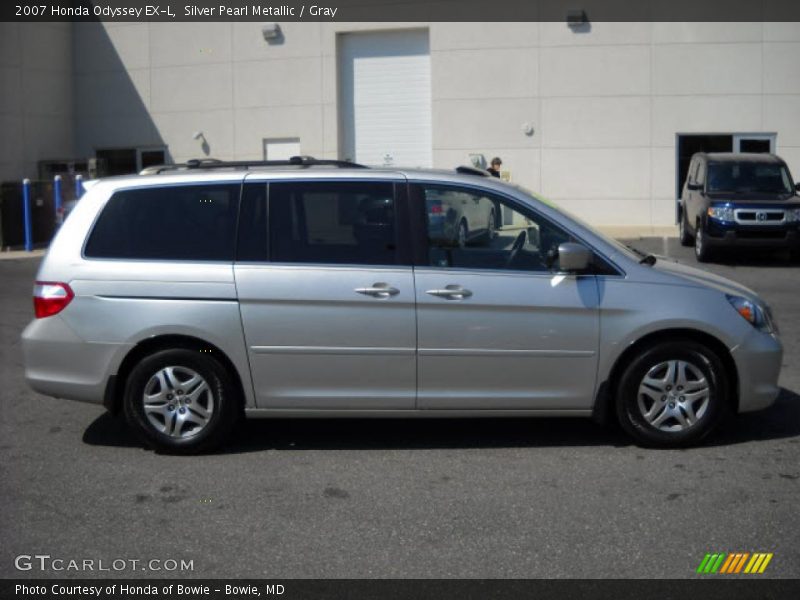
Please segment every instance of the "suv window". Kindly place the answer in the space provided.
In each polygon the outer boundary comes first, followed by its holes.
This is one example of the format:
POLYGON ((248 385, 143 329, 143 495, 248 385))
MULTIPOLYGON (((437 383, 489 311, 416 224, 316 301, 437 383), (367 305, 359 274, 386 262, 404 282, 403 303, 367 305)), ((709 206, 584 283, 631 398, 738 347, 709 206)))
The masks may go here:
POLYGON ((393 183, 385 182, 282 182, 269 184, 269 253, 271 261, 297 263, 355 264, 393 265, 397 263, 396 212, 393 183))
POLYGON ((513 206, 504 198, 478 190, 441 185, 414 185, 412 191, 425 208, 427 228, 427 257, 429 266, 447 268, 490 269, 535 271, 550 271, 559 244, 574 240, 566 231, 533 212, 513 206))
POLYGON ((740 161, 709 163, 708 168, 708 190, 714 192, 745 192, 793 194, 793 185, 787 168, 780 164, 740 161))
POLYGON ((233 261, 234 241, 240 184, 209 184, 202 185, 151 187, 116 192, 108 201, 94 227, 85 249, 85 256, 92 258, 204 261, 233 261))

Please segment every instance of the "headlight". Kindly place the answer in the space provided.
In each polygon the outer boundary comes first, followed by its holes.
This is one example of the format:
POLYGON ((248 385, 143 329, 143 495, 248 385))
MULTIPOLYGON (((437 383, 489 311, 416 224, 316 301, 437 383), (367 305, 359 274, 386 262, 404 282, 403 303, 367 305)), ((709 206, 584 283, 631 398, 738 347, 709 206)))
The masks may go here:
POLYGON ((777 328, 772 318, 770 310, 742 297, 727 295, 725 296, 738 314, 756 328, 766 333, 777 333, 777 328))
POLYGON ((787 222, 800 222, 800 208, 792 208, 785 211, 785 218, 787 222))
POLYGON ((733 207, 729 206, 710 206, 707 211, 708 216, 719 220, 726 221, 734 221, 734 211, 733 207))

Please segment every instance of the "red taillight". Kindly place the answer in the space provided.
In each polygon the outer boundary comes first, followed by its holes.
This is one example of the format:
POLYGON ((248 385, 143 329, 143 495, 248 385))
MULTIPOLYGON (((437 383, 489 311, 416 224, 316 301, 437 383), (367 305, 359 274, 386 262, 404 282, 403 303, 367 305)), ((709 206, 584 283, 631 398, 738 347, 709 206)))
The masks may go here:
POLYGON ((434 203, 429 206, 429 213, 432 214, 441 214, 444 212, 443 207, 441 203, 434 203))
POLYGON ((75 296, 68 284, 56 282, 37 282, 35 283, 33 296, 35 313, 36 318, 42 318, 54 315, 62 311, 71 301, 75 296))

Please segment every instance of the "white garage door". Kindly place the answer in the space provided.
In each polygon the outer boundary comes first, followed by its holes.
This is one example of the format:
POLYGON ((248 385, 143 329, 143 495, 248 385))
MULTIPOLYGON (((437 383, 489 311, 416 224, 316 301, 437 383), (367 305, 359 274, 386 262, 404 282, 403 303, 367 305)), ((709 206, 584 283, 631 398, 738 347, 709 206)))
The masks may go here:
POLYGON ((415 167, 432 167, 431 96, 429 41, 427 30, 346 34, 341 36, 339 49, 340 71, 340 104, 342 131, 341 157, 364 164, 415 167))

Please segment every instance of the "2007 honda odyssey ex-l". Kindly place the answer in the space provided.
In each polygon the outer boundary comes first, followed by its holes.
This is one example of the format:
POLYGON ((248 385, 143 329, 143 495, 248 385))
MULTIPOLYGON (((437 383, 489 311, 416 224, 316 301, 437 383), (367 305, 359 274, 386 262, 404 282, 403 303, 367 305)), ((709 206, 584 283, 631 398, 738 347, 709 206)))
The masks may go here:
POLYGON ((204 452, 224 441, 238 417, 368 416, 373 417, 550 416, 614 417, 641 444, 674 447, 698 442, 728 413, 753 411, 770 405, 777 395, 782 349, 768 306, 753 291, 726 279, 662 258, 638 255, 524 190, 462 167, 454 172, 360 168, 348 163, 297 158, 283 164, 197 163, 152 170, 157 173, 94 181, 52 242, 33 287, 36 317, 22 333, 27 381, 36 391, 58 397, 104 404, 111 411, 123 411, 131 427, 148 445, 170 452, 204 452), (458 237, 455 206, 486 205, 498 212, 494 226, 458 237))

